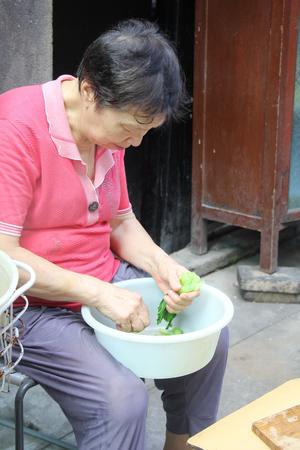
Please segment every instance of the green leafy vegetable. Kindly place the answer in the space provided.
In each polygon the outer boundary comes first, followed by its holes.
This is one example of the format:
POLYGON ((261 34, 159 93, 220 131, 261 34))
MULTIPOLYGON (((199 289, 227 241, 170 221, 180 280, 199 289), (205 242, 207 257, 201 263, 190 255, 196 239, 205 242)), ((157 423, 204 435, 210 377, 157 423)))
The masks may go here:
MULTIPOLYGON (((199 290, 203 282, 198 275, 193 272, 188 271, 182 274, 179 281, 180 281, 181 287, 179 294, 186 293, 199 290)), ((157 321, 158 326, 164 319, 167 323, 166 330, 172 325, 172 322, 176 315, 176 314, 168 312, 166 308, 168 306, 163 298, 158 306, 157 321)), ((173 327, 176 328, 178 327, 173 327)))
POLYGON ((179 281, 181 285, 180 294, 182 293, 186 293, 199 290, 203 283, 201 279, 196 273, 192 272, 184 272, 181 276, 179 281))
POLYGON ((167 305, 164 299, 162 299, 158 307, 157 320, 157 324, 159 325, 164 319, 167 323, 168 321, 166 328, 167 330, 172 324, 172 322, 176 314, 168 312, 166 308, 168 306, 167 305))
POLYGON ((166 329, 161 329, 159 330, 160 334, 165 335, 163 336, 176 335, 182 334, 184 333, 182 329, 179 327, 174 327, 168 330, 166 329))

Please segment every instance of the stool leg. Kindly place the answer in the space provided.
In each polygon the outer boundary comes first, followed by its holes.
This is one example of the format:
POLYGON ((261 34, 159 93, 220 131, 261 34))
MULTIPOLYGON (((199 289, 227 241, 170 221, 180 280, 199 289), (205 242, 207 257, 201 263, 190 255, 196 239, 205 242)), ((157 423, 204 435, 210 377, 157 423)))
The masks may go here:
POLYGON ((19 387, 15 397, 15 450, 24 450, 24 430, 23 409, 23 403, 24 397, 26 393, 29 389, 37 384, 35 381, 28 377, 26 377, 22 382, 19 387))

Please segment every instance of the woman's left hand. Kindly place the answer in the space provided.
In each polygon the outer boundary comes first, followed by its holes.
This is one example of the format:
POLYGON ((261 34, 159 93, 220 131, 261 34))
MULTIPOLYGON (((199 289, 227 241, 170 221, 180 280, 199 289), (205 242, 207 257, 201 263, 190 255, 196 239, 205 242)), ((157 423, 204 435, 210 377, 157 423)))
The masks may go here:
POLYGON ((152 275, 158 286, 164 294, 164 299, 167 304, 167 310, 171 313, 178 313, 183 310, 192 303, 193 299, 199 295, 199 291, 194 291, 192 292, 179 294, 181 287, 179 279, 182 274, 188 271, 185 267, 179 264, 169 256, 165 254, 160 257, 156 266, 156 271, 152 275))

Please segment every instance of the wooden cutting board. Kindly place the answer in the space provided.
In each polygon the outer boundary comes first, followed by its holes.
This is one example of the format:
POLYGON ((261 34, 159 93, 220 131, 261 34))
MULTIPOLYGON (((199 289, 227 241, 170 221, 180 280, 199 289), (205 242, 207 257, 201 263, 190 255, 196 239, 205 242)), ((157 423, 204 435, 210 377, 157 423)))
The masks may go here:
POLYGON ((300 450, 300 404, 257 421, 252 424, 252 430, 273 450, 300 450))

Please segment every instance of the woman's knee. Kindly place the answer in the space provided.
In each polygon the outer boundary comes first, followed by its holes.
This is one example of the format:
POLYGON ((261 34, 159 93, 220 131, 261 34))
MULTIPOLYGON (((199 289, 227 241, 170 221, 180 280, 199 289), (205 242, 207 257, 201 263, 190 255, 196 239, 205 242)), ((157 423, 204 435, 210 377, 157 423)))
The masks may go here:
POLYGON ((120 370, 116 371, 109 377, 96 377, 83 387, 84 391, 81 396, 85 398, 84 404, 81 409, 82 418, 86 418, 103 415, 112 420, 120 423, 137 419, 146 416, 148 404, 148 394, 145 384, 131 372, 121 366, 120 370))
POLYGON ((127 372, 126 376, 120 374, 109 382, 107 387, 108 391, 108 407, 110 412, 113 417, 123 421, 126 416, 126 420, 132 420, 146 416, 148 405, 148 395, 146 387, 142 380, 137 377, 130 372, 127 372))

